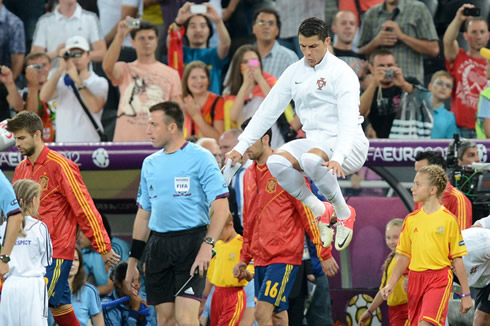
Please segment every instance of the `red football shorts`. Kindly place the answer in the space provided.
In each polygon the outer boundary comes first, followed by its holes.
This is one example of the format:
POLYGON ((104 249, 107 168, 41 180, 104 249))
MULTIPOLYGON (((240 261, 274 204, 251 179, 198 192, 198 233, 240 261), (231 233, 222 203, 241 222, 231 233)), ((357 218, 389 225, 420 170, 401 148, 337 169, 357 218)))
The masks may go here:
POLYGON ((407 326, 409 325, 408 318, 408 306, 406 303, 404 304, 393 306, 389 306, 389 325, 392 326, 407 326))
POLYGON ((408 313, 410 321, 410 325, 414 326, 418 325, 419 321, 423 320, 434 325, 444 326, 447 314, 449 300, 451 292, 453 280, 453 272, 447 267, 440 270, 429 270, 421 272, 409 271, 407 295, 408 297, 408 313))
POLYGON ((239 325, 244 313, 246 306, 246 294, 242 287, 220 287, 216 286, 212 297, 210 317, 210 325, 212 326, 239 325))

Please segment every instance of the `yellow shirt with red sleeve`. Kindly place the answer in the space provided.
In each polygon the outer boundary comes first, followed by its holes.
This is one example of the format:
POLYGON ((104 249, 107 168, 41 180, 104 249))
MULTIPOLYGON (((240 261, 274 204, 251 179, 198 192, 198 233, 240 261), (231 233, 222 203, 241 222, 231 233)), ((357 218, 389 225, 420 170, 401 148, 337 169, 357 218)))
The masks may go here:
MULTIPOLYGON (((461 231, 468 228, 472 226, 472 205, 470 200, 459 190, 453 186, 449 183, 448 183, 442 195, 442 205, 448 209, 456 217, 459 227, 461 231)), ((423 202, 417 202, 414 207, 416 211, 423 206, 423 202)))
POLYGON ((39 183, 42 189, 39 212, 41 220, 47 225, 53 245, 53 258, 73 260, 75 250, 77 225, 81 228, 83 232, 91 241, 92 245, 97 252, 105 254, 111 250, 111 243, 108 235, 103 225, 102 219, 82 179, 79 168, 73 161, 67 159, 62 155, 45 146, 36 161, 32 163, 27 157, 16 167, 13 181, 21 179, 30 179, 39 183))
MULTIPOLYGON (((221 240, 217 241, 214 248, 216 251, 216 256, 211 261, 207 273, 207 278, 213 285, 221 287, 244 287, 249 283, 244 279, 239 280, 233 276, 233 267, 240 261, 240 253, 243 243, 243 236, 237 235, 232 240, 225 242, 221 240)), ((248 264, 247 270, 253 275, 254 273, 254 269, 253 264, 248 264)))
MULTIPOLYGON (((388 306, 396 306, 404 304, 408 302, 407 295, 404 289, 403 284, 403 277, 400 278, 393 288, 393 291, 388 298, 387 302, 388 306)), ((398 261, 398 257, 396 255, 391 261, 386 271, 383 275, 380 287, 380 290, 384 288, 387 282, 391 277, 395 266, 397 261, 398 261)))
POLYGON ((396 250, 397 253, 402 254, 410 258, 409 270, 414 271, 439 270, 450 266, 454 258, 461 257, 468 254, 458 224, 454 215, 442 205, 437 211, 431 214, 427 214, 422 208, 411 213, 405 219, 399 241, 396 250))

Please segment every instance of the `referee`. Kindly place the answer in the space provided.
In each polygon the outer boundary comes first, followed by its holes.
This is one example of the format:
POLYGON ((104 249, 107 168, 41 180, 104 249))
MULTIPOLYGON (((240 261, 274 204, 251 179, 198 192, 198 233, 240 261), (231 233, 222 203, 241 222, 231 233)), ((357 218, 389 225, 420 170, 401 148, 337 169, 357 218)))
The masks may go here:
POLYGON ((144 160, 141 172, 140 186, 137 198, 138 210, 134 223, 133 236, 126 280, 134 287, 138 280, 137 263, 147 245, 146 278, 148 303, 155 306, 159 325, 174 324, 174 315, 178 325, 198 324, 198 314, 205 281, 203 277, 211 259, 214 242, 219 236, 229 213, 227 197, 228 189, 218 167, 217 162, 210 152, 197 145, 186 141, 183 134, 184 114, 176 102, 166 101, 150 107, 150 116, 147 132, 154 147, 163 149, 151 155, 144 160), (197 268, 201 277, 194 277, 175 298, 176 292, 183 286, 197 268), (214 212, 211 222, 209 216, 210 205, 214 212))

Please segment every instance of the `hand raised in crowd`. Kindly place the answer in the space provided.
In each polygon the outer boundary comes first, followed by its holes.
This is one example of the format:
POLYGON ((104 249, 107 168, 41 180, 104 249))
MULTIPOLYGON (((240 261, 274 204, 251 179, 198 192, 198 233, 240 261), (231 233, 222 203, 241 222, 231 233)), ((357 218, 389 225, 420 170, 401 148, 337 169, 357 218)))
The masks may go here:
POLYGON ((192 118, 196 116, 201 114, 200 110, 193 97, 191 96, 193 95, 189 95, 184 98, 184 104, 183 109, 184 107, 184 112, 186 113, 192 118))
POLYGON ((66 62, 66 74, 70 76, 73 81, 76 85, 80 85, 82 82, 77 69, 72 59, 68 59, 66 60, 62 60, 66 62))
POLYGON ((14 83, 13 76, 12 72, 9 67, 5 66, 0 66, 1 71, 0 74, 0 82, 1 82, 6 85, 10 85, 14 83))
POLYGON ((208 2, 202 4, 205 5, 207 9, 206 13, 202 14, 205 16, 215 23, 217 23, 221 20, 221 16, 215 8, 208 2))
POLYGON ((128 26, 127 21, 129 19, 135 19, 132 17, 127 16, 124 20, 120 21, 117 26, 117 37, 119 37, 122 39, 126 38, 126 36, 130 34, 131 30, 131 27, 128 26))
POLYGON ((191 14, 190 7, 195 4, 192 2, 186 2, 178 11, 177 16, 175 19, 175 23, 177 23, 179 25, 183 25, 188 19, 194 15, 192 12, 191 14))
POLYGON ((382 30, 384 30, 388 32, 388 33, 392 33, 395 35, 396 39, 395 44, 396 42, 396 41, 401 39, 405 35, 402 31, 399 25, 395 22, 391 20, 387 20, 389 21, 384 22, 382 26, 382 30))
MULTIPOLYGON (((380 86, 382 81, 384 81, 386 76, 386 71, 384 70, 388 69, 384 67, 376 67, 372 75, 373 75, 371 82, 376 84, 376 86, 380 86)), ((389 69, 391 69, 391 68, 387 68, 389 69)))
POLYGON ((339 163, 335 161, 328 161, 320 164, 323 166, 326 166, 328 171, 330 171, 331 170, 333 175, 336 175, 337 177, 341 177, 345 179, 345 174, 340 163, 339 163))
POLYGON ((457 11, 455 16, 455 20, 456 19, 463 23, 464 22, 469 19, 473 17, 471 16, 465 16, 463 13, 464 9, 467 8, 475 8, 475 5, 471 4, 463 4, 457 11))
POLYGON ((323 271, 328 277, 332 277, 336 275, 339 269, 339 267, 336 261, 333 256, 326 260, 321 262, 321 266, 323 271))
POLYGON ((377 35, 376 34, 375 40, 379 48, 385 46, 390 47, 395 45, 397 41, 397 37, 395 33, 393 31, 389 31, 384 28, 383 27, 377 35))
POLYGON ((205 243, 203 243, 196 258, 189 272, 190 275, 194 275, 194 273, 197 267, 199 270, 199 276, 202 277, 204 276, 204 271, 208 269, 210 261, 212 257, 212 250, 211 246, 205 243))
POLYGON ((26 79, 28 82, 29 87, 38 87, 39 85, 39 75, 41 72, 40 70, 33 67, 27 66, 25 70, 25 75, 26 79))
POLYGON ((115 253, 113 249, 112 248, 109 252, 103 255, 101 255, 104 262, 104 263, 110 267, 114 266, 119 263, 120 259, 120 256, 115 253))

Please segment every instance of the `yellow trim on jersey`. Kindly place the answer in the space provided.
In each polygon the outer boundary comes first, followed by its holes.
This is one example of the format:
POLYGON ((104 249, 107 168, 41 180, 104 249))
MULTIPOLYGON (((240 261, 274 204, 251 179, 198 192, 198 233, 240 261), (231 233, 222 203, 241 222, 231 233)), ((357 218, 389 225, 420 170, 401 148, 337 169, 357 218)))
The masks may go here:
POLYGON ((56 313, 52 313, 53 316, 55 317, 65 315, 71 313, 73 311, 73 307, 72 306, 64 310, 60 311, 56 313))
POLYGON ((48 297, 50 298, 52 295, 55 288, 57 282, 61 273, 61 265, 63 264, 64 260, 65 259, 57 259, 56 261, 56 265, 53 272, 53 276, 52 277, 50 286, 48 290, 48 297))
POLYGON ((447 272, 448 274, 448 282, 441 301, 436 318, 439 321, 444 310, 449 299, 449 296, 451 292, 453 281, 453 276, 452 272, 449 268, 447 272))
POLYGON ((290 274, 293 269, 294 266, 290 264, 287 264, 286 266, 285 273, 282 280, 280 290, 276 298, 275 306, 279 306, 286 286, 289 280, 290 274))
POLYGON ((231 326, 238 325, 238 322, 243 309, 243 297, 244 291, 241 291, 237 292, 238 299, 237 303, 235 307, 235 311, 233 316, 229 324, 231 326))
POLYGON ((451 190, 451 195, 455 196, 457 200, 458 206, 458 213, 457 220, 460 227, 460 230, 463 230, 466 226, 466 208, 465 204, 464 195, 460 192, 454 190, 456 189, 451 190))
POLYGON ((100 253, 105 253, 107 251, 100 227, 98 223, 95 215, 86 199, 75 178, 71 169, 65 159, 58 156, 51 151, 46 155, 61 166, 66 175, 74 195, 88 220, 93 232, 94 237, 98 248, 100 253))
POLYGON ((438 326, 442 326, 442 324, 437 321, 436 320, 432 318, 427 316, 423 316, 422 319, 422 320, 426 319, 424 320, 429 321, 434 323, 438 326))

